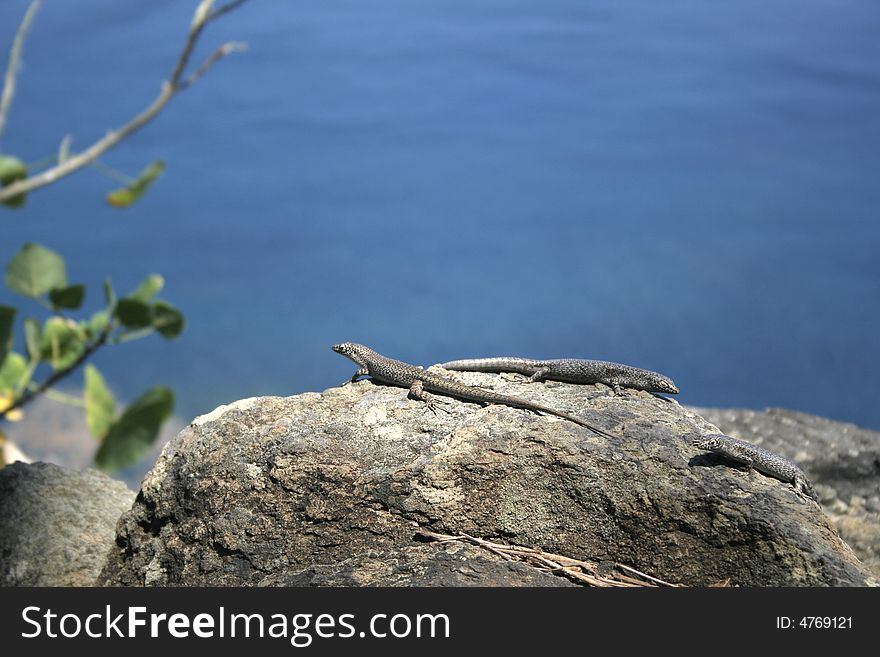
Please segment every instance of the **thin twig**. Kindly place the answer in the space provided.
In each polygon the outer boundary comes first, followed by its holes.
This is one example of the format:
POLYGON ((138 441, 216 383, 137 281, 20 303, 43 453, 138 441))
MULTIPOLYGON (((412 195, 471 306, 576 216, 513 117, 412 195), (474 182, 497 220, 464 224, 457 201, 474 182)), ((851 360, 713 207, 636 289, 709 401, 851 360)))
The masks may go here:
MULTIPOLYGON (((79 408, 85 408, 85 402, 83 398, 50 388, 44 390, 43 393, 46 397, 48 399, 67 405, 79 408)), ((32 387, 36 389, 36 384, 32 387)))
POLYGON ((228 12, 236 9, 249 0, 232 0, 211 11, 206 19, 209 21, 214 20, 228 12))
POLYGON ((247 44, 243 42, 227 42, 215 50, 210 57, 205 60, 189 77, 179 83, 178 88, 180 90, 186 89, 193 84, 200 78, 218 61, 228 55, 237 52, 239 53, 247 51, 247 44))
POLYGON ((628 566, 618 563, 614 564, 618 569, 638 575, 644 579, 638 579, 617 573, 609 575, 600 574, 600 569, 598 564, 522 546, 508 545, 494 542, 464 534, 456 536, 441 534, 422 528, 417 533, 417 537, 438 542, 467 542, 483 548, 508 560, 520 560, 542 570, 563 575, 578 583, 601 587, 643 587, 660 586, 675 587, 680 586, 645 574, 628 566))
POLYGON ((42 3, 42 0, 33 0, 28 8, 16 33, 10 53, 4 81, 3 91, 0 97, 0 135, 2 135, 6 123, 7 117, 15 92, 16 80, 25 38, 36 13, 42 3))
POLYGON ((70 152, 70 148, 72 141, 72 135, 68 134, 62 139, 59 145, 58 153, 56 161, 58 163, 62 163, 68 159, 70 152))
POLYGON ((87 346, 74 362, 64 368, 57 370, 41 383, 29 389, 9 406, 0 413, 0 420, 4 419, 11 411, 22 407, 69 375, 81 365, 102 346, 106 343, 111 332, 115 326, 115 322, 110 322, 92 343, 87 346))
POLYGON ((176 61, 173 69, 168 81, 171 87, 177 87, 201 33, 208 22, 208 16, 202 11, 206 0, 202 0, 197 9, 189 30, 188 36, 183 48, 176 61))
POLYGON ((105 164, 99 160, 96 160, 90 164, 96 170, 108 177, 126 186, 128 186, 134 183, 135 179, 105 164))
POLYGON ((0 189, 0 202, 48 185, 94 162, 107 151, 151 121, 162 111, 176 93, 186 88, 198 79, 212 66, 226 55, 243 49, 241 43, 228 43, 223 45, 205 61, 188 80, 182 80, 182 75, 201 32, 208 23, 249 0, 237 0, 229 4, 209 13, 203 19, 193 22, 188 33, 187 39, 176 61, 168 80, 163 82, 158 97, 143 111, 117 130, 109 132, 87 149, 79 153, 70 155, 67 159, 36 175, 20 180, 0 189))
POLYGON ((630 572, 650 581, 652 581, 662 586, 675 586, 675 585, 637 570, 629 566, 622 564, 617 564, 617 566, 623 570, 630 572))

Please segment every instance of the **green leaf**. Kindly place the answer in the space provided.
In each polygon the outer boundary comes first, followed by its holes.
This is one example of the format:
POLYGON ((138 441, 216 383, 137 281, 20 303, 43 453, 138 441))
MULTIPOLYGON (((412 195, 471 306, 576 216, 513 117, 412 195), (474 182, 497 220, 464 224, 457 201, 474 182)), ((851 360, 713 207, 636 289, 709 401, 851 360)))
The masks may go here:
POLYGON ((112 309, 115 305, 117 301, 117 298, 112 286, 111 278, 106 278, 103 284, 103 287, 106 304, 108 309, 112 309))
POLYGON ((97 312, 82 326, 89 336, 93 336, 98 334, 105 330, 109 322, 109 314, 105 309, 97 312))
POLYGON ((61 308, 74 310, 79 308, 83 302, 85 294, 85 285, 78 284, 62 288, 57 288, 49 291, 49 298, 55 310, 61 309, 61 308))
POLYGON ((154 162, 144 169, 137 178, 124 188, 118 189, 108 193, 106 200, 110 205, 123 208, 128 207, 141 198, 147 190, 164 171, 165 165, 162 159, 154 162))
POLYGON ((38 320, 31 318, 27 318, 24 322, 24 332, 28 355, 31 361, 38 361, 41 356, 42 346, 41 348, 42 339, 40 326, 38 320))
POLYGON ((91 434, 98 439, 102 439, 106 436, 112 425, 115 413, 116 403, 114 397, 107 387, 104 379, 96 367, 90 364, 85 367, 85 390, 84 394, 86 422, 91 434))
POLYGON ((66 270, 63 258, 58 254, 37 244, 27 243, 22 248, 11 260, 6 268, 5 283, 9 289, 19 294, 33 298, 37 298, 50 291, 57 288, 65 288, 67 284, 66 270))
POLYGON ((0 154, 0 183, 5 185, 27 176, 27 166, 19 159, 15 157, 0 154))
POLYGON ((132 299, 146 303, 153 299, 157 293, 161 290, 164 285, 164 279, 161 275, 155 274, 151 274, 141 283, 137 289, 125 298, 132 299))
POLYGON ((95 457, 95 466, 106 471, 114 471, 136 462, 148 452, 158 436, 162 423, 173 413, 174 397, 172 390, 164 386, 156 386, 148 391, 128 407, 121 416, 110 428, 95 457))
MULTIPOLYGON (((27 178, 28 172, 27 166, 20 159, 10 156, 0 155, 0 187, 5 187, 19 180, 27 178)), ((26 194, 22 193, 3 201, 3 204, 10 207, 20 207, 24 205, 26 200, 26 194)))
POLYGON ((152 314, 150 306, 147 303, 126 297, 118 300, 114 314, 126 328, 144 328, 152 325, 152 314))
POLYGON ((153 305, 152 309, 153 315, 153 326, 161 335, 167 339, 173 339, 179 336, 183 330, 185 325, 185 319, 181 312, 171 304, 162 300, 157 300, 153 305))
POLYGON ((28 370, 26 358, 15 352, 9 352, 0 367, 0 393, 11 390, 21 386, 22 381, 28 370))
POLYGON ((2 364, 13 343, 13 331, 14 319, 17 309, 7 306, 0 306, 0 364, 2 364))
POLYGON ((60 317, 51 317, 45 322, 41 339, 41 355, 44 360, 48 361, 55 370, 63 369, 72 364, 80 355, 84 349, 86 337, 81 327, 75 323, 60 317))

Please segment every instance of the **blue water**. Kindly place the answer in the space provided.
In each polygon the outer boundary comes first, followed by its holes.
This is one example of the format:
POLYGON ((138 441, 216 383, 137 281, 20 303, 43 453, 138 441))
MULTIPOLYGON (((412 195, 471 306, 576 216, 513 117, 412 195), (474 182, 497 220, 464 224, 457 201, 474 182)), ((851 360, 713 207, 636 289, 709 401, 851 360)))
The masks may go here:
MULTIPOLYGON (((108 273, 123 291, 154 270, 167 276, 165 296, 184 310, 190 322, 183 338, 171 344, 155 338, 104 352, 96 360, 123 398, 161 381, 175 386, 184 419, 240 397, 324 389, 348 378, 354 367, 328 349, 337 340, 360 340, 393 357, 424 364, 460 357, 507 354, 618 360, 668 373, 682 388, 681 401, 699 405, 794 408, 880 429, 880 254, 880 7, 875 0, 741 0, 735 3, 559 0, 543 3, 508 0, 253 2, 207 30, 197 60, 227 39, 248 41, 250 52, 223 61, 152 124, 105 158, 106 163, 134 174, 154 158, 166 159, 168 171, 138 206, 123 212, 102 204, 113 182, 90 170, 32 195, 26 211, 0 213, 0 260, 6 262, 24 241, 37 241, 66 254, 71 278, 95 286, 108 273)), ((26 65, 1 149, 32 161, 52 153, 67 132, 81 148, 146 106, 171 68, 196 1, 79 0, 44 4, 26 47, 26 65)), ((0 44, 7 49, 26 0, 0 2, 0 44)))

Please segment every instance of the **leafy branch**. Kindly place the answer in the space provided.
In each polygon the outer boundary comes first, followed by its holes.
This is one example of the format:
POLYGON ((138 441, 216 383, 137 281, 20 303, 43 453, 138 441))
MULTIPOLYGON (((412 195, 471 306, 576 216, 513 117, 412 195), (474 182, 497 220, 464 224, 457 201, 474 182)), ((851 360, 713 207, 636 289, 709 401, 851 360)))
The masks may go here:
MULTIPOLYGON (((43 322, 29 316, 20 324, 25 348, 13 351, 17 308, 0 305, 0 422, 19 420, 24 407, 40 395, 84 409, 89 432, 101 443, 94 458, 96 466, 110 471, 128 465, 146 454, 173 409, 174 393, 165 386, 153 386, 118 414, 116 402, 99 371, 89 360, 100 350, 157 333, 167 339, 175 339, 184 329, 185 318, 173 305, 157 297, 165 282, 158 274, 149 275, 136 290, 118 299, 108 279, 104 285, 104 306, 89 317, 75 319, 70 315, 84 305, 86 286, 68 283, 65 262, 60 255, 37 244, 25 244, 6 267, 5 284, 11 290, 36 302, 51 313, 43 322), (82 367, 84 371, 84 394, 80 397, 53 388, 82 367)), ((243 43, 229 42, 219 46, 200 66, 190 68, 190 58, 206 26, 249 1, 231 0, 215 6, 215 0, 199 0, 184 43, 158 96, 144 110, 79 153, 71 152, 71 135, 62 138, 57 153, 28 166, 20 158, 0 153, 0 204, 15 208, 25 204, 27 193, 55 182, 88 165, 125 185, 107 195, 108 204, 124 208, 137 201, 164 172, 164 161, 152 162, 136 177, 127 176, 100 162, 101 156, 158 116, 177 93, 193 85, 223 58, 246 47, 243 43)), ((0 96, 0 135, 5 127, 15 92, 25 40, 42 0, 32 0, 14 37, 0 96)), ((5 437, 0 431, 0 449, 5 437)))
MULTIPOLYGON (((43 323, 32 317, 25 318, 22 324, 25 347, 24 353, 13 351, 16 308, 0 305, 0 420, 15 420, 22 408, 83 366, 99 349, 157 333, 169 340, 179 337, 185 325, 184 317, 173 305, 157 297, 164 285, 164 279, 156 274, 149 275, 134 291, 122 298, 117 297, 109 280, 104 283, 104 307, 86 318, 75 320, 68 313, 80 309, 86 297, 86 286, 68 283, 65 263, 60 254, 33 243, 24 246, 10 261, 5 271, 5 284, 11 291, 29 298, 50 309, 52 313, 43 323), (34 378, 41 365, 51 370, 41 382, 34 378)), ((156 386, 146 392, 117 417, 115 400, 97 369, 89 363, 85 369, 85 391, 83 399, 67 394, 53 396, 57 399, 85 409, 87 423, 91 433, 102 443, 95 457, 96 466, 107 469, 123 467, 144 455, 158 435, 162 423, 172 412, 174 400, 172 391, 164 386, 156 386)))
MULTIPOLYGON (((167 80, 162 83, 159 95, 148 107, 121 127, 111 131, 84 150, 75 154, 69 153, 69 140, 65 139, 66 146, 60 149, 55 165, 37 174, 31 174, 21 160, 7 156, 0 156, 0 203, 15 206, 23 205, 27 193, 55 182, 94 162, 109 150, 151 121, 162 111, 176 94, 194 84, 215 64, 229 54, 246 50, 246 44, 231 41, 220 46, 189 77, 184 77, 191 55, 204 29, 212 22, 243 4, 249 0, 232 0, 218 7, 214 7, 214 0, 202 0, 197 7, 184 44, 167 80)), ((0 131, 3 126, 8 108, 14 94, 15 80, 24 39, 41 0, 33 0, 17 33, 11 53, 2 98, 6 105, 0 105, 0 131)))
POLYGON ((21 408, 38 396, 46 392, 81 366, 100 348, 105 345, 113 327, 112 322, 91 342, 83 347, 82 353, 69 365, 56 370, 42 382, 38 384, 29 384, 25 392, 11 402, 0 414, 0 420, 4 419, 15 411, 21 408))

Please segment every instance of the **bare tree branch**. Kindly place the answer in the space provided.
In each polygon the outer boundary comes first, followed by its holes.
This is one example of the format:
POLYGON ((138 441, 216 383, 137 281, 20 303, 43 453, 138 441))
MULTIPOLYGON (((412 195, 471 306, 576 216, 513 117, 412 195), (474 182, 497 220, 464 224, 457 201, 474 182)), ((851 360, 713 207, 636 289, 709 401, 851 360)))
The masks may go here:
POLYGON ((7 117, 15 92, 16 80, 25 38, 36 13, 42 3, 42 0, 33 0, 29 6, 15 35, 10 53, 4 81, 3 91, 0 97, 0 135, 2 135, 6 123, 7 117))
POLYGON ((204 28, 209 22, 208 11, 214 0, 202 0, 196 10, 190 26, 187 40, 177 60, 168 81, 172 87, 176 87, 179 83, 182 75, 188 63, 193 50, 204 28))
POLYGON ((187 80, 182 80, 183 73, 200 35, 206 25, 231 10, 243 4, 249 0, 235 0, 213 11, 203 11, 213 3, 203 0, 197 9, 195 17, 190 27, 186 41, 176 61, 168 80, 162 83, 161 91, 157 98, 143 111, 117 130, 111 131, 84 151, 70 155, 65 160, 42 172, 11 184, 0 189, 0 202, 48 185, 92 163, 107 151, 151 121, 164 109, 174 95, 194 83, 217 62, 228 54, 244 50, 242 43, 227 43, 217 49, 187 80))

